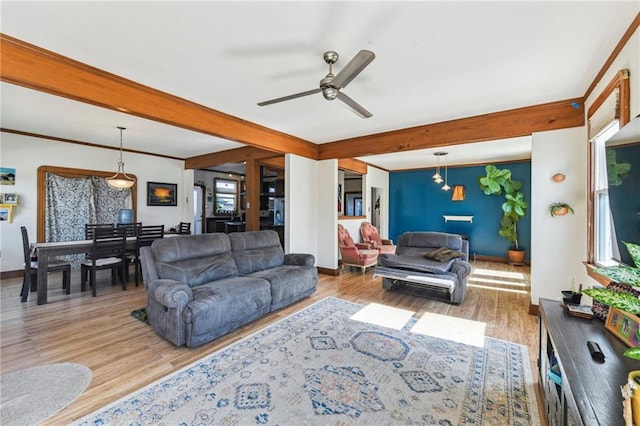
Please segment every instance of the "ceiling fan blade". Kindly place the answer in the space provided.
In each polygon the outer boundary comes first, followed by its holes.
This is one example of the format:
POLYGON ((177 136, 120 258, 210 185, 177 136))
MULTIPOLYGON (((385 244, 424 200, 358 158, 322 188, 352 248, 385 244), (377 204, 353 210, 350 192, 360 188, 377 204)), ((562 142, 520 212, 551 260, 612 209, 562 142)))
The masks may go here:
POLYGON ((362 50, 332 79, 331 85, 338 88, 344 88, 371 62, 375 59, 375 55, 373 52, 366 50, 362 50))
POLYGON ((368 118, 373 115, 363 107, 357 103, 351 98, 342 92, 338 92, 337 98, 343 102, 353 110, 357 114, 363 118, 368 118))
POLYGON ((256 105, 260 106, 264 106, 272 104, 290 100, 305 96, 310 95, 317 93, 318 93, 322 90, 320 88, 316 88, 318 89, 315 89, 290 95, 283 97, 270 100, 266 101, 260 102, 256 105))

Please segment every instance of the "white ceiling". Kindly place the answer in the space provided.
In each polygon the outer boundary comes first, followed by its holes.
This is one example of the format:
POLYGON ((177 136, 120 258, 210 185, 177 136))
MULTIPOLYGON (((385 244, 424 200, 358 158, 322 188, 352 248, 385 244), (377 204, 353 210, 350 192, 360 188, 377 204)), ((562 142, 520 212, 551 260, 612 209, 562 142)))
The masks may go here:
MULTIPOLYGON (((1 32, 118 75, 226 113, 318 144, 337 140, 582 96, 640 9, 639 1, 501 2, 215 2, 1 2, 1 32), (377 58, 343 91, 373 113, 373 118, 361 119, 337 101, 328 102, 319 94, 261 108, 257 102, 316 88, 328 69, 321 56, 325 50, 336 50, 341 56, 333 72, 338 71, 361 49, 373 50, 377 58)), ((125 148, 184 158, 241 146, 236 143, 3 83, 1 127, 109 146, 119 145, 117 126, 125 126, 125 148)), ((447 148, 450 164, 473 163, 530 158, 531 140, 526 137, 447 148)), ((434 149, 364 157, 360 159, 389 170, 429 167, 435 165, 434 149)))

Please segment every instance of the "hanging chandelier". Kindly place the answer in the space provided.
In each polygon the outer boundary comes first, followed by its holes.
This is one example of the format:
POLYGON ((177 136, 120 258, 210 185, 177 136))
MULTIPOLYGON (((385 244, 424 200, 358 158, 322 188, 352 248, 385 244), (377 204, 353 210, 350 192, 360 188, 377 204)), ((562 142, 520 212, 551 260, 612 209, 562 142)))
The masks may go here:
POLYGON ((135 178, 129 176, 125 173, 124 168, 124 163, 122 154, 123 150, 122 136, 123 132, 126 128, 122 127, 117 127, 120 131, 120 157, 118 163, 118 169, 115 175, 106 179, 108 185, 114 188, 119 189, 128 189, 132 187, 136 182, 135 178))
POLYGON ((435 183, 439 184, 443 182, 445 183, 441 189, 447 192, 450 188, 447 181, 448 179, 448 165, 447 160, 448 152, 439 151, 434 153, 438 160, 438 164, 436 172, 433 177, 435 183), (440 157, 444 157, 445 159, 444 171, 445 179, 443 180, 440 174, 440 157))

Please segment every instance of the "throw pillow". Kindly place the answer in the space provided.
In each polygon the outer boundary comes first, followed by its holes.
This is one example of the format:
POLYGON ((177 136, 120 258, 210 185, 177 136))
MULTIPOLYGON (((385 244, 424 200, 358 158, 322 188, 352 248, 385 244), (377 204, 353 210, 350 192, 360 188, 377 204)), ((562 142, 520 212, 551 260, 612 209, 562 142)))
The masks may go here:
POLYGON ((424 257, 441 262, 448 261, 455 258, 463 258, 465 254, 445 247, 441 247, 437 249, 427 253, 425 253, 424 257))

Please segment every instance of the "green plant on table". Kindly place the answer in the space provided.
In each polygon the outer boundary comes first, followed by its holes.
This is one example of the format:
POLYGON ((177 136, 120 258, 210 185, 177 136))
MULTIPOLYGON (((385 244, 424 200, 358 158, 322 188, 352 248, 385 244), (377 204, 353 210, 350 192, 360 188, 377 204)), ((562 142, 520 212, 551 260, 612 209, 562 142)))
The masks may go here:
MULTIPOLYGON (((612 266, 596 268, 595 272, 618 282, 625 283, 634 287, 640 287, 640 245, 624 242, 625 245, 633 261, 635 267, 628 266, 623 264, 612 266)), ((640 315, 640 298, 634 296, 627 293, 621 293, 605 288, 590 288, 582 291, 588 296, 607 305, 636 315, 640 315)), ((633 359, 640 360, 640 346, 628 349, 624 353, 625 356, 633 359)))

